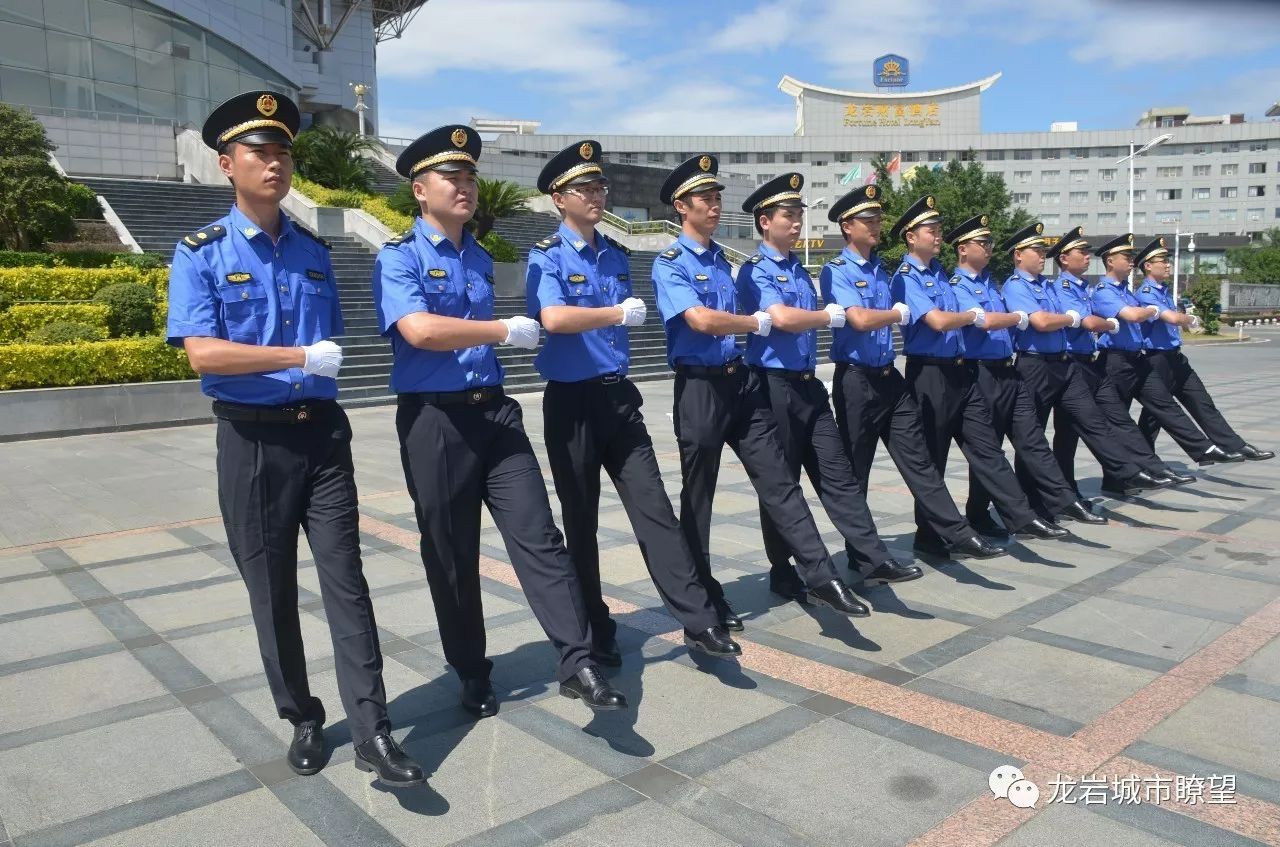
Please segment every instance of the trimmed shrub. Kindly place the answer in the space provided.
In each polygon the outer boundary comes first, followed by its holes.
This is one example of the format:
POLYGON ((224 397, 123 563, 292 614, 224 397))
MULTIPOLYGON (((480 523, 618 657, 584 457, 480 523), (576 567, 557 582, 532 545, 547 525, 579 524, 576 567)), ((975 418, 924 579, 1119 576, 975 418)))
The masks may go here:
POLYGON ((394 209, 385 197, 373 196, 366 199, 361 209, 376 218, 395 233, 401 233, 409 229, 413 226, 416 214, 404 214, 394 209))
POLYGON ((14 297, 0 289, 0 313, 6 312, 13 304, 14 297))
POLYGON ((0 290, 9 293, 14 300, 45 301, 89 300, 101 289, 113 284, 125 282, 139 283, 154 288, 156 284, 154 278, 157 274, 167 277, 167 271, 143 271, 131 268, 99 268, 95 269, 59 267, 48 268, 38 267, 0 268, 0 290))
POLYGON ((133 268, 143 270, 156 270, 166 267, 165 257, 152 253, 128 253, 115 255, 111 260, 110 267, 117 268, 133 268))
POLYGON ((490 253, 493 258, 494 262, 512 263, 520 261, 519 251, 509 242, 495 232, 491 231, 480 240, 480 244, 490 253))
POLYGON ((108 286, 95 293, 93 300, 110 308, 107 323, 110 334, 115 337, 150 334, 155 328, 155 305, 156 295, 154 289, 144 284, 129 282, 123 282, 108 286))
POLYGON ((60 345, 80 342, 105 340, 107 336, 106 329, 75 321, 57 320, 46 324, 35 329, 26 336, 27 341, 35 344, 48 345, 60 345))
POLYGON ((66 200, 74 219, 102 219, 102 210, 98 202, 96 193, 88 187, 79 183, 71 182, 67 184, 66 200))
POLYGON ((163 338, 151 337, 56 345, 18 344, 0 346, 0 390, 43 387, 144 382, 194 378, 184 351, 168 346, 163 338))
POLYGON ((42 252, 30 252, 6 250, 0 250, 0 268, 33 267, 51 267, 55 264, 53 254, 42 252))
POLYGON ((0 342, 11 342, 25 339, 33 332, 49 324, 57 322, 73 322, 86 325, 100 331, 98 338, 108 338, 108 307, 100 304, 86 303, 61 304, 45 303, 22 303, 12 305, 6 310, 0 308, 0 342))

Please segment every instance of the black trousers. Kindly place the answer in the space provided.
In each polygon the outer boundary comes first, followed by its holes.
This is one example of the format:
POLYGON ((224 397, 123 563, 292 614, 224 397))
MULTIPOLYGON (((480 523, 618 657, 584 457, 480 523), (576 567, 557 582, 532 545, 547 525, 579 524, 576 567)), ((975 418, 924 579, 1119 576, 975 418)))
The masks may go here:
MULTIPOLYGON (((1032 507, 1045 517, 1052 518, 1070 506, 1077 498, 1074 486, 1067 483, 1048 443, 1029 391, 1018 374, 1012 360, 979 361, 977 375, 978 388, 990 406, 997 445, 1002 445, 1006 436, 1013 445, 1015 452, 1015 474, 1032 507)), ((980 478, 971 465, 969 473, 970 486, 966 514, 970 521, 987 519, 991 498, 980 478)))
MULTIPOLYGON (((1111 432, 1097 446, 1087 439, 1086 444, 1104 469, 1104 482, 1120 482, 1136 471, 1122 465, 1129 462, 1137 469, 1159 476, 1168 469, 1143 437, 1125 405, 1121 402, 1114 385, 1106 378, 1105 367, 1100 357, 1094 358, 1073 357, 1068 379, 1078 379, 1093 398, 1111 432)), ((1078 491, 1075 475, 1075 459, 1081 428, 1077 426, 1066 403, 1059 403, 1054 409, 1054 429, 1053 450, 1065 478, 1078 491)))
POLYGON ((812 588, 836 579, 836 571, 798 483, 788 471, 776 424, 757 374, 741 365, 733 374, 706 377, 676 374, 673 420, 680 452, 683 481, 680 523, 699 570, 699 576, 714 604, 723 602, 723 588, 712 575, 709 551, 712 508, 723 448, 727 444, 740 459, 762 503, 794 558, 803 581, 812 588))
POLYGON ((521 408, 515 400, 503 395, 481 404, 430 405, 407 393, 399 397, 396 421, 402 460, 421 535, 421 553, 434 605, 446 660, 463 679, 488 679, 492 664, 487 657, 479 572, 480 508, 484 502, 500 532, 522 588, 539 623, 559 654, 558 677, 562 682, 590 664, 591 634, 581 586, 559 530, 555 526, 539 466, 523 427, 521 408))
MULTIPOLYGON (((906 373, 907 386, 920 408, 922 427, 930 457, 941 473, 945 471, 951 441, 958 445, 994 503, 1006 528, 1015 532, 1038 518, 1030 506, 997 440, 989 406, 977 386, 977 366, 970 362, 959 364, 928 363, 908 358, 906 373)), ((929 535, 929 526, 918 503, 916 509, 917 539, 938 542, 929 535)))
MULTIPOLYGON (((1218 409, 1202 381, 1181 349, 1149 352, 1148 357, 1153 373, 1182 405, 1212 443, 1229 452, 1241 450, 1246 443, 1228 423, 1218 409)), ((1161 427, 1159 419, 1145 407, 1138 418, 1138 428, 1153 447, 1161 427)))
MULTIPOLYGON (((777 426, 788 470, 797 482, 803 468, 833 524, 845 539, 847 548, 851 550, 850 564, 865 574, 893 559, 879 535, 866 502, 866 490, 860 486, 841 440, 825 387, 818 378, 796 379, 784 374, 767 372, 761 376, 777 426)), ((769 511, 762 502, 760 512, 765 549, 774 571, 790 571, 790 551, 774 524, 769 511)))
MULTIPOLYGON (((833 395, 836 423, 857 480, 863 492, 869 491, 869 478, 878 442, 883 442, 900 474, 915 499, 917 520, 923 517, 929 528, 928 538, 942 538, 948 544, 958 543, 974 536, 974 530, 960 514, 938 468, 931 459, 920 418, 919 408, 901 373, 891 365, 874 368, 840 363, 836 365, 833 395)), ((850 561, 857 561, 857 551, 846 547, 850 561)))
POLYGON ((615 637, 616 626, 602 597, 599 550, 597 540, 601 469, 605 470, 613 482, 630 521, 648 571, 666 606, 689 632, 698 633, 718 624, 719 618, 699 578, 694 561, 664 487, 651 440, 641 412, 643 397, 635 384, 625 379, 613 384, 548 382, 543 398, 544 437, 555 488, 562 507, 562 520, 567 547, 578 575, 595 643, 606 644, 615 637))
POLYGON ((1148 356, 1115 350, 1107 350, 1102 355, 1107 380, 1114 388, 1127 415, 1133 400, 1137 399, 1158 425, 1164 429, 1191 458, 1198 459, 1213 444, 1196 426, 1179 405, 1158 373, 1154 372, 1148 356))
POLYGON ((336 402, 316 402, 310 421, 293 424, 219 420, 217 426, 218 496, 230 550, 246 586, 264 668, 279 716, 294 723, 326 720, 322 703, 310 693, 298 613, 297 546, 299 527, 305 532, 314 560, 333 645, 338 688, 356 745, 389 729, 379 641, 360 553, 358 504, 351 450, 351 429, 346 414, 336 402))

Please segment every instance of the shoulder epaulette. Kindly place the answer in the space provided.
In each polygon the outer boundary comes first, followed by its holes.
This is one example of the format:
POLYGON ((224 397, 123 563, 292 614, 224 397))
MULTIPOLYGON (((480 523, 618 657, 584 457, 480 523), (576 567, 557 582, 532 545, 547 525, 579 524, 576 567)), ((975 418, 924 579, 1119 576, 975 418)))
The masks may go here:
POLYGON ((630 256, 632 253, 631 249, 612 238, 604 234, 604 239, 607 243, 621 251, 625 255, 630 256))
POLYGON ((215 224, 204 228, 183 238, 181 242, 190 248, 197 249, 215 241, 225 236, 227 232, 226 228, 220 225, 215 224))
POLYGON ((327 249, 332 249, 332 245, 325 239, 315 233, 304 227, 299 225, 295 221, 294 228, 299 232, 307 236, 320 244, 327 249))
POLYGON ((668 259, 675 259, 682 251, 679 246, 674 246, 660 254, 662 257, 668 259))
POLYGON ((828 263, 833 265, 842 266, 846 264, 848 261, 840 257, 838 257, 833 259, 828 263))
POLYGON ((751 264, 756 264, 760 262, 762 258, 761 254, 756 254, 747 259, 747 262, 751 264))
POLYGON ((904 262, 897 273, 908 273, 911 269, 911 264, 904 262))
POLYGON ((414 228, 410 228, 410 229, 390 239, 384 243, 384 246, 397 246, 413 239, 416 231, 414 228))
POLYGON ((553 234, 553 235, 538 242, 534 245, 536 249, 546 250, 559 244, 562 238, 557 234, 553 234))
POLYGON ((961 279, 959 275, 954 275, 956 276, 951 277, 950 282, 951 285, 956 285, 960 283, 961 279))

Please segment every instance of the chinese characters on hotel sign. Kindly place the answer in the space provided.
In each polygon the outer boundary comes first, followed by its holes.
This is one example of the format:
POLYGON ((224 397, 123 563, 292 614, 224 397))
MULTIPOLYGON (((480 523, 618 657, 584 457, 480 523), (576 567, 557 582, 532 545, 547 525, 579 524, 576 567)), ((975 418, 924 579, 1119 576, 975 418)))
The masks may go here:
POLYGON ((847 127, 926 127, 941 126, 940 109, 936 102, 928 103, 894 104, 850 102, 846 104, 843 124, 847 127))

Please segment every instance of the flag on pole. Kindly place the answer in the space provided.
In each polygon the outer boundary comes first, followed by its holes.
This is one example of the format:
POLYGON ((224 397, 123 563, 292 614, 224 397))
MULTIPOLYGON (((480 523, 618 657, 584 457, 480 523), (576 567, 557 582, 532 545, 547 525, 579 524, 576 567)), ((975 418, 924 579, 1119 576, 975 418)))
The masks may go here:
POLYGON ((839 181, 841 185, 848 185, 852 180, 860 178, 862 174, 862 165, 859 163, 841 177, 839 181))
POLYGON ((891 174, 897 173, 900 169, 901 165, 901 152, 895 154, 893 158, 889 162, 887 168, 888 173, 891 174))
POLYGON ((864 180, 864 185, 869 185, 877 183, 877 172, 873 169, 864 180))

